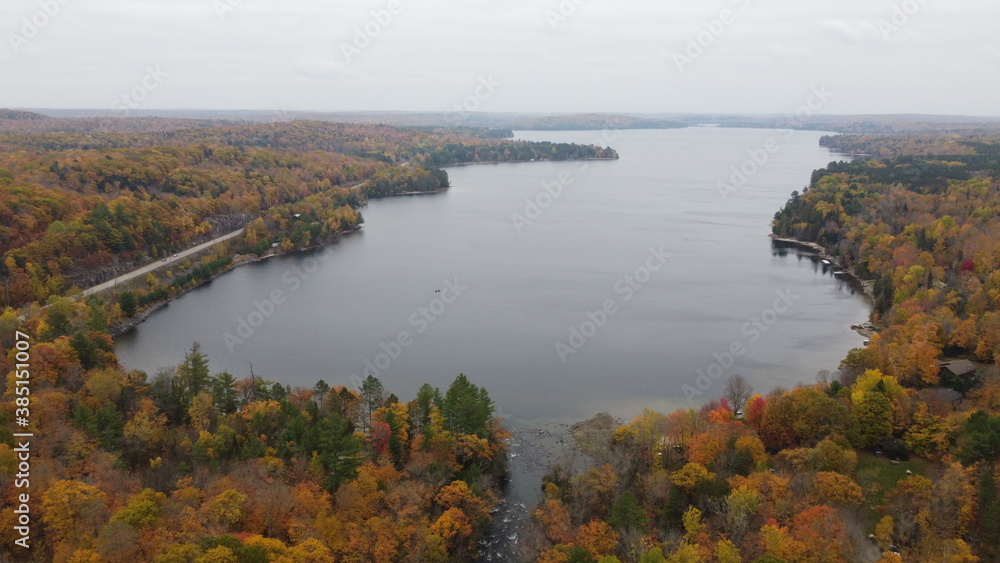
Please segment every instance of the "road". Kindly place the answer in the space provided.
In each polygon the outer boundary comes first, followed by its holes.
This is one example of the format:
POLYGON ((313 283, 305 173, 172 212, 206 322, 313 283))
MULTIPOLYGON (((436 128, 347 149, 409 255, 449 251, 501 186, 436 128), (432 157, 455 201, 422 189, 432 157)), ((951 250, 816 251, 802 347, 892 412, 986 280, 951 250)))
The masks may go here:
POLYGON ((127 273, 123 273, 114 279, 92 287, 83 291, 81 297, 86 297, 113 287, 118 283, 123 283, 163 267, 169 266, 187 257, 202 251, 220 242, 230 239, 239 235, 244 231, 240 229, 178 253, 168 258, 164 261, 160 260, 147 265, 127 273))
MULTIPOLYGON (((88 296, 105 290, 115 286, 118 283, 126 282, 135 278, 141 276, 165 266, 168 266, 186 257, 199 252, 216 244, 234 237, 242 233, 244 229, 239 229, 208 242, 178 253, 174 256, 168 257, 166 261, 157 261, 130 272, 122 274, 114 279, 89 288, 83 291, 80 297, 84 298, 88 296)), ((347 187, 349 189, 354 189, 364 184, 369 180, 365 180, 347 187)), ((410 162, 408 161, 401 166, 407 166, 410 162)))

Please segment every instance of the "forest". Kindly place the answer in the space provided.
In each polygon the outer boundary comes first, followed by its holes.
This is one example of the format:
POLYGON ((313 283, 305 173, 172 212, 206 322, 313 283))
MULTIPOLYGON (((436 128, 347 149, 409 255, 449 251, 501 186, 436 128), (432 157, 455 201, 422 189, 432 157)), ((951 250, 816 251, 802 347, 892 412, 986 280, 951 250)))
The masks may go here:
POLYGON ((290 122, 236 125, 208 120, 111 120, 108 129, 93 129, 108 120, 36 118, 35 114, 8 111, 0 117, 0 274, 4 279, 0 303, 18 306, 76 292, 173 253, 243 227, 248 228, 233 252, 260 256, 274 246, 285 252, 324 243, 360 227, 363 221, 360 209, 368 198, 444 189, 449 186, 447 174, 438 167, 464 163, 618 157, 612 149, 580 145, 520 142, 485 138, 470 131, 448 132, 317 122, 290 122), (37 122, 47 124, 41 132, 30 126, 37 122))
POLYGON ((207 359, 195 342, 180 365, 150 377, 144 372, 121 370, 105 332, 101 307, 57 297, 45 311, 33 306, 22 321, 9 308, 0 319, 4 349, 12 349, 13 325, 31 334, 31 431, 39 438, 32 453, 31 490, 36 517, 30 550, 14 549, 15 504, 9 502, 18 465, 12 434, 14 372, 4 353, 7 393, 0 432, 0 471, 4 501, 0 516, 4 560, 94 562, 225 562, 446 561, 474 559, 491 517, 497 486, 506 474, 506 432, 494 417, 490 395, 461 374, 444 392, 425 384, 411 401, 401 401, 371 375, 356 389, 332 387, 319 380, 311 389, 283 386, 254 375, 240 379, 228 373, 212 373, 207 359))
MULTIPOLYGON (((15 561, 206 563, 272 562, 471 561, 477 559, 508 473, 508 437, 486 389, 460 373, 445 390, 423 385, 414 397, 398 397, 371 375, 352 389, 317 381, 310 387, 292 387, 250 374, 215 373, 196 342, 176 367, 153 374, 122 369, 115 355, 111 329, 146 308, 254 256, 320 244, 359 225, 365 199, 446 188, 445 163, 552 158, 614 158, 612 149, 500 140, 384 127, 301 122, 237 126, 212 122, 189 128, 138 123, 110 132, 24 130, 0 134, 0 240, 11 305, 0 314, 0 372, 4 373, 0 423, 0 559, 15 561), (15 550, 18 453, 13 431, 19 400, 17 330, 30 340, 32 550, 15 550), (243 236, 113 293, 80 298, 77 289, 101 280, 105 269, 130 268, 240 226, 243 236)), ((651 411, 591 433, 573 433, 590 466, 554 465, 539 485, 545 497, 531 512, 517 543, 519 560, 551 562, 649 563, 949 562, 1000 561, 1000 237, 997 139, 986 134, 832 137, 823 143, 867 157, 826 167, 774 217, 774 234, 820 244, 873 289, 875 333, 869 346, 849 351, 838 370, 810 385, 755 393, 741 376, 730 377, 723 397, 696 409, 663 414, 651 411), (959 377, 942 370, 939 360, 969 360, 976 370, 959 377)))
MULTIPOLYGON (((801 193, 795 192, 784 209, 775 214, 774 231, 777 235, 820 244, 836 255, 861 279, 871 281, 875 302, 874 320, 884 328, 872 338, 872 345, 848 358, 854 370, 877 368, 907 385, 926 386, 939 384, 938 360, 944 355, 965 357, 987 363, 1000 361, 1000 220, 997 216, 1000 203, 996 177, 1000 177, 1000 145, 994 140, 971 136, 957 144, 964 150, 959 154, 903 155, 896 157, 835 163, 814 173, 810 186, 801 193)), ((914 147, 903 152, 949 151, 957 147, 952 137, 929 143, 925 137, 906 140, 895 137, 848 138, 837 142, 839 146, 861 147, 870 153, 914 147)))

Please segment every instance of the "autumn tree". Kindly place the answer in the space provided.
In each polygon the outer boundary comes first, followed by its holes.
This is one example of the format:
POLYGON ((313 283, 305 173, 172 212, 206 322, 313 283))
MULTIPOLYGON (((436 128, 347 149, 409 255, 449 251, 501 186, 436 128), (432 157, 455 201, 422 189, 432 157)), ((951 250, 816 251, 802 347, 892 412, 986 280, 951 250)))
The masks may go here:
POLYGON ((57 480, 51 484, 42 496, 43 521, 56 538, 63 540, 71 539, 76 541, 95 536, 106 517, 107 503, 107 495, 101 490, 80 481, 68 480, 57 480))
POLYGON ((618 535, 610 525, 600 520, 593 520, 579 527, 576 534, 576 540, 579 545, 588 551, 591 556, 598 559, 603 557, 612 556, 616 551, 619 539, 618 535))
POLYGON ((823 505, 819 505, 808 508, 795 516, 793 523, 792 534, 804 547, 805 555, 802 561, 831 562, 847 562, 852 560, 852 554, 851 543, 844 524, 841 518, 835 510, 823 505))

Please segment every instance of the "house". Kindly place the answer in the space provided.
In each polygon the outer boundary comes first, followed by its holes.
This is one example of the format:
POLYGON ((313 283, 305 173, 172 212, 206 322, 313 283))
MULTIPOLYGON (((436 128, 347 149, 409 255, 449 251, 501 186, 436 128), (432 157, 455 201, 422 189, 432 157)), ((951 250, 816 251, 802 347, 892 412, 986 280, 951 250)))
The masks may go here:
POLYGON ((944 375, 950 375, 959 378, 964 378, 974 376, 977 367, 971 362, 967 360, 954 360, 956 361, 944 362, 939 362, 939 366, 944 375))
POLYGON ((875 445, 875 451, 876 455, 882 455, 891 460, 896 461, 909 461, 909 452, 907 447, 899 439, 891 439, 875 445))

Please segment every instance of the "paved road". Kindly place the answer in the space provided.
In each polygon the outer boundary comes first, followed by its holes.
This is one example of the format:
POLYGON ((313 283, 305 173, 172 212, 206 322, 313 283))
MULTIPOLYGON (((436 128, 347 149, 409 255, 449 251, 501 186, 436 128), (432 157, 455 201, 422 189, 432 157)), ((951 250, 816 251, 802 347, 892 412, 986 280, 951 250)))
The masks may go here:
POLYGON ((82 297, 86 297, 113 287, 118 283, 122 283, 156 270, 162 267, 169 266, 191 255, 195 254, 216 244, 239 235, 243 232, 243 228, 210 241, 180 252, 166 259, 166 261, 159 260, 140 268, 127 273, 120 274, 117 278, 92 287, 83 291, 82 297))
MULTIPOLYGON (((153 271, 165 266, 168 266, 186 257, 201 251, 213 245, 236 236, 242 233, 244 229, 241 229, 222 236, 211 241, 181 252, 173 256, 167 258, 166 262, 161 260, 140 268, 131 272, 119 275, 117 278, 92 287, 83 291, 80 297, 86 297, 113 287, 118 283, 125 282, 153 271)), ((368 180, 364 180, 346 188, 353 189, 365 184, 368 180)), ((409 160, 401 166, 410 164, 409 160)))

